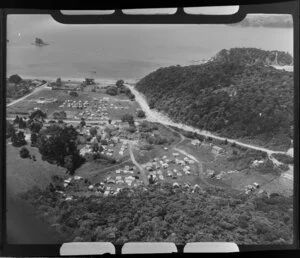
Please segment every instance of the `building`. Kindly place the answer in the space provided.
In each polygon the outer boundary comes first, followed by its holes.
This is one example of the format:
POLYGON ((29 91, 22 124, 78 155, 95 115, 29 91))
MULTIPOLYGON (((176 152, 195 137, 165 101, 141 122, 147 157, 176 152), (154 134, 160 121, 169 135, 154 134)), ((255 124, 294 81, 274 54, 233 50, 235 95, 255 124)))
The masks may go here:
POLYGON ((224 151, 223 150, 221 147, 216 146, 212 146, 212 153, 217 154, 215 155, 220 154, 224 151))
POLYGON ((201 143, 200 140, 196 139, 192 140, 191 139, 191 144, 195 146, 198 145, 202 144, 201 143))

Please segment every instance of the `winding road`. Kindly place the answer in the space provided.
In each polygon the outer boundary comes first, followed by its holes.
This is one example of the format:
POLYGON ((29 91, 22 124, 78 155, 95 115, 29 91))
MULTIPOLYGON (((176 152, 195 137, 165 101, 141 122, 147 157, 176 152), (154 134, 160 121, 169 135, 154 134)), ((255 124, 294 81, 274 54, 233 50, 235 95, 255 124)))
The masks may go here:
POLYGON ((201 135, 219 140, 223 140, 223 142, 226 138, 229 143, 234 143, 237 145, 243 146, 244 147, 262 151, 268 153, 266 154, 271 155, 277 153, 285 154, 291 156, 293 156, 293 152, 289 151, 288 152, 276 151, 272 150, 262 147, 241 142, 234 139, 231 139, 215 135, 210 132, 198 129, 187 125, 174 122, 168 117, 165 115, 155 110, 149 108, 148 104, 144 95, 135 89, 135 87, 131 85, 127 84, 124 84, 132 91, 135 96, 136 101, 138 102, 142 109, 146 114, 146 118, 148 121, 161 123, 162 124, 177 127, 177 128, 192 132, 195 132, 201 135))
MULTIPOLYGON (((283 164, 273 157, 272 154, 278 153, 287 155, 293 157, 293 148, 290 148, 287 152, 270 150, 266 148, 254 145, 248 144, 232 139, 230 139, 215 135, 210 132, 206 131, 200 130, 191 126, 186 125, 174 122, 170 118, 156 110, 150 109, 144 95, 135 89, 134 85, 124 84, 130 88, 132 92, 135 95, 135 99, 139 104, 146 115, 146 119, 151 122, 155 122, 163 124, 167 126, 172 126, 188 131, 197 133, 204 136, 213 138, 219 140, 226 140, 230 143, 234 143, 241 146, 252 149, 262 151, 267 153, 269 158, 273 161, 275 165, 283 164)), ((289 170, 281 174, 281 176, 290 180, 293 181, 294 167, 293 165, 289 165, 289 170)), ((185 136, 180 134, 183 138, 185 136)), ((181 142, 184 139, 182 138, 181 142)))

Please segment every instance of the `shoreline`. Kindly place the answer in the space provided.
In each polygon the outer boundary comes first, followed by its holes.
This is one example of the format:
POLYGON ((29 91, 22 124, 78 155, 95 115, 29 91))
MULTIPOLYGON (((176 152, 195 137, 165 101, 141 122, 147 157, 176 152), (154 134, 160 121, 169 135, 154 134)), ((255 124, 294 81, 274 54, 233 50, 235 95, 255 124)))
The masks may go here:
MULTIPOLYGON (((21 78, 28 80, 36 80, 34 79, 41 80, 52 81, 56 81, 57 78, 61 78, 62 81, 67 81, 79 83, 83 82, 88 76, 86 77, 74 77, 76 76, 68 77, 63 77, 45 76, 41 76, 25 75, 21 75, 20 74, 21 78)), ((117 81, 121 79, 125 81, 123 82, 134 83, 135 83, 139 80, 133 78, 127 79, 117 78, 119 79, 113 78, 95 77, 93 77, 96 83, 103 84, 115 84, 116 82, 117 81)))

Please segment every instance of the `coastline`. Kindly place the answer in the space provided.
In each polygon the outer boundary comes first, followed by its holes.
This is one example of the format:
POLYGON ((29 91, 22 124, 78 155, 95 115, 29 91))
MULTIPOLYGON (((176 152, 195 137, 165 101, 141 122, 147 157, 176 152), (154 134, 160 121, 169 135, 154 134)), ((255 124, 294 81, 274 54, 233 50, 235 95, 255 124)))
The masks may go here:
MULTIPOLYGON (((37 79, 39 80, 54 81, 59 77, 49 76, 43 76, 25 75, 19 75, 24 79, 33 80, 37 79)), ((94 77, 91 78, 95 79, 95 82, 101 84, 115 84, 116 81, 123 78, 117 78, 119 79, 113 78, 94 77)), ((70 77, 60 77, 63 80, 61 81, 67 81, 79 83, 84 81, 88 76, 84 77, 79 77, 74 76, 70 77)), ((130 79, 122 79, 125 81, 129 83, 135 83, 139 80, 132 78, 130 79)))

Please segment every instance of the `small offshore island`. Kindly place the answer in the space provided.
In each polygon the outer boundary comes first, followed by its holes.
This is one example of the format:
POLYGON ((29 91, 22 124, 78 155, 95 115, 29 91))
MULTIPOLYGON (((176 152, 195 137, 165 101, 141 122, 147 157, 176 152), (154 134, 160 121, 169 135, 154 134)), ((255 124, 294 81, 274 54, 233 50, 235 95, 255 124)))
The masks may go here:
POLYGON ((272 65, 284 66, 292 64, 293 58, 287 53, 279 51, 266 51, 254 48, 234 48, 227 50, 223 49, 207 62, 199 65, 165 67, 152 72, 134 85, 118 80, 110 84, 103 84, 92 78, 87 78, 82 82, 57 78, 50 82, 30 80, 23 80, 18 74, 8 78, 8 90, 11 102, 7 104, 7 187, 12 195, 16 196, 35 207, 35 213, 49 223, 51 229, 68 241, 108 241, 118 245, 131 241, 162 241, 180 244, 198 241, 232 241, 238 244, 292 244, 293 237, 293 157, 287 153, 293 139, 293 72, 275 69, 272 65), (195 128, 189 131, 184 128, 195 128))
POLYGON ((39 46, 40 47, 49 45, 49 44, 45 42, 41 39, 40 38, 36 38, 34 43, 32 43, 32 45, 39 46))

